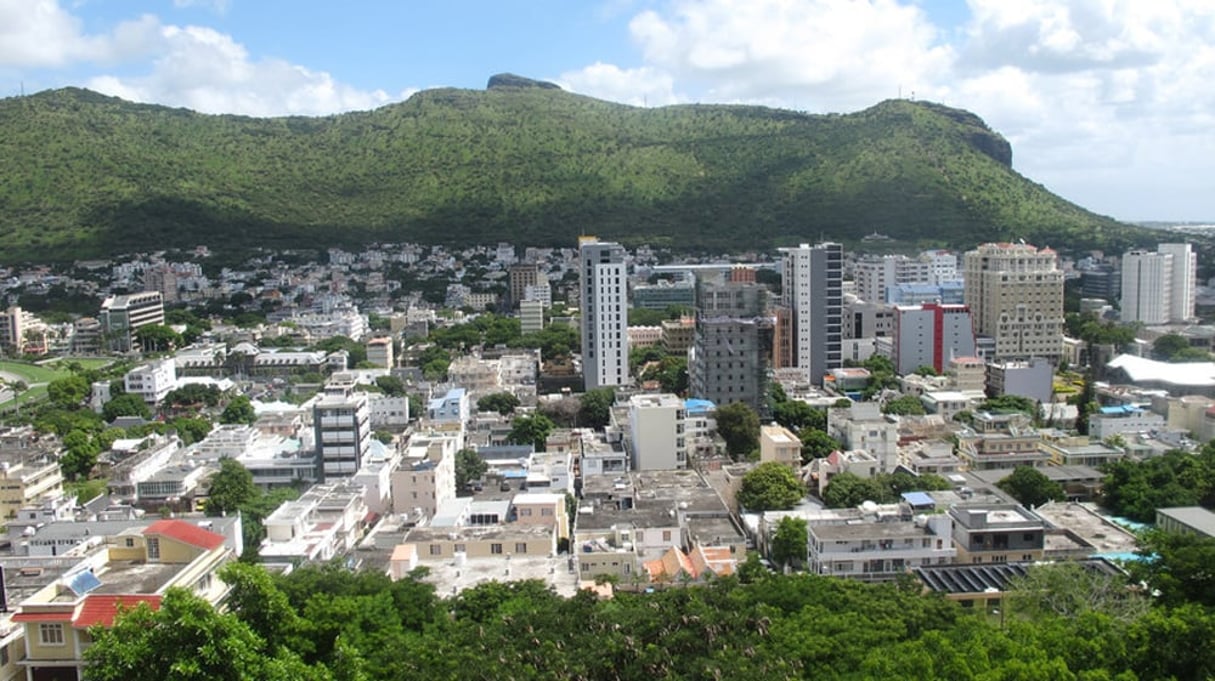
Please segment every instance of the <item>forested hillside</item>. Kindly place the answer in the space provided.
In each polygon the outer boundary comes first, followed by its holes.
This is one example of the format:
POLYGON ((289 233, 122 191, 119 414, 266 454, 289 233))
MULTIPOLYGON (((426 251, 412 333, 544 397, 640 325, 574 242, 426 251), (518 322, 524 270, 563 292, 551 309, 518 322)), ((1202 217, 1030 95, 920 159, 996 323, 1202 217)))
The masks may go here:
POLYGON ((751 106, 689 105, 647 109, 609 103, 504 77, 486 91, 436 89, 376 110, 317 118, 215 116, 123 101, 76 88, 0 100, 0 259, 67 258, 129 250, 208 244, 211 248, 351 244, 378 240, 465 244, 503 240, 532 244, 571 244, 581 232, 633 243, 733 249, 767 247, 822 237, 850 240, 874 231, 917 245, 966 246, 983 240, 1021 238, 1048 245, 1121 247, 1141 233, 1064 201, 1011 170, 1010 146, 973 114, 928 103, 894 100, 855 114, 817 116, 751 106))

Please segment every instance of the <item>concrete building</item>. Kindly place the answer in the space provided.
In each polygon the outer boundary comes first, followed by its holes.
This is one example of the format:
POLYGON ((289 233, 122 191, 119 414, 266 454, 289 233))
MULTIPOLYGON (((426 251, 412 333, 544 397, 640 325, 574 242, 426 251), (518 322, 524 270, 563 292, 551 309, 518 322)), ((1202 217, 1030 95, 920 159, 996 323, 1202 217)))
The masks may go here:
POLYGON ((379 368, 391 369, 395 367, 393 340, 389 337, 377 337, 368 341, 366 345, 367 361, 379 368))
POLYGON ((6 452, 0 455, 0 518, 8 520, 16 518, 19 510, 28 506, 38 505, 46 501, 62 497, 64 493, 62 472, 57 461, 41 453, 31 452, 6 452))
POLYGON ((314 404, 313 417, 317 467, 320 481, 351 476, 357 473, 368 450, 372 432, 370 424, 370 412, 367 394, 362 393, 325 394, 314 404))
POLYGON ((682 469, 687 467, 686 428, 686 411, 683 400, 672 394, 656 395, 633 395, 629 402, 629 447, 634 471, 682 469))
POLYGON ((1174 507, 1170 508, 1161 508, 1156 511, 1156 527, 1168 532, 1199 535, 1209 538, 1215 538, 1215 513, 1205 508, 1199 507, 1174 507))
POLYGON ((889 304, 898 305, 916 305, 928 303, 955 304, 964 304, 964 285, 962 281, 946 281, 939 284, 900 284, 889 288, 887 294, 887 300, 889 304))
MULTIPOLYGON (((508 291, 510 307, 519 307, 524 300, 534 299, 540 302, 547 302, 535 296, 536 291, 549 288, 548 278, 541 264, 536 262, 525 262, 511 265, 509 271, 508 291), (532 296, 527 295, 531 289, 532 296)), ((551 292, 546 301, 551 303, 551 292)))
POLYGON ((442 396, 429 400, 427 407, 427 419, 432 422, 443 423, 465 423, 469 420, 471 400, 465 388, 451 388, 442 396))
POLYGON ((1157 251, 1172 256, 1172 274, 1169 321, 1173 324, 1195 320, 1196 293, 1198 284, 1197 273, 1197 254, 1190 243, 1164 243, 1158 245, 1157 251))
POLYGON ((418 435, 411 439, 409 447, 397 468, 390 475, 391 486, 392 512, 399 514, 413 514, 420 510, 427 518, 433 518, 443 504, 456 497, 455 460, 458 449, 458 442, 456 438, 439 435, 418 435))
POLYGON ((544 302, 537 300, 524 300, 519 303, 521 330, 522 334, 537 333, 543 330, 544 326, 544 302))
POLYGON ((1111 436, 1133 433, 1145 433, 1161 431, 1165 430, 1165 420, 1163 416, 1138 407, 1127 405, 1102 407, 1097 413, 1089 414, 1089 435, 1098 439, 1104 439, 1111 436))
POLYGON ((1139 322, 1148 325, 1166 324, 1170 319, 1171 313, 1173 274, 1173 255, 1166 253, 1157 253, 1141 250, 1135 250, 1123 254, 1121 268, 1121 297, 1120 320, 1127 323, 1139 322))
POLYGON ((1013 504, 993 504, 989 505, 956 505, 949 508, 948 515, 953 521, 953 536, 957 552, 957 562, 965 564, 1024 562, 1041 560, 1044 556, 1046 528, 1043 520, 1020 506, 1013 504))
POLYGON ((876 518, 847 522, 808 522, 808 567, 812 573, 869 581, 891 581, 912 567, 951 564, 957 552, 953 545, 953 522, 949 514, 937 514, 915 518, 876 518))
POLYGON ((689 273, 679 273, 679 278, 673 281, 662 279, 653 284, 644 284, 635 286, 632 292, 634 307, 660 311, 664 311, 671 307, 691 307, 695 305, 696 287, 696 281, 695 276, 689 273))
POLYGON ((795 471, 801 469, 801 453, 802 443, 796 434, 777 424, 761 425, 760 440, 760 462, 775 461, 788 466, 795 471))
POLYGON ((347 480, 314 485, 297 500, 285 502, 265 519, 266 536, 259 548, 259 556, 265 561, 280 562, 329 561, 352 550, 361 535, 368 512, 361 487, 347 480))
POLYGON ((175 388, 177 380, 176 363, 174 359, 169 358, 138 366, 127 373, 124 378, 124 388, 127 393, 139 395, 148 405, 156 405, 171 391, 175 388))
POLYGON ((1056 252, 1024 244, 987 243, 964 255, 965 299, 973 314, 976 333, 995 339, 995 360, 1020 359, 1043 357, 1055 361, 1060 356, 1063 331, 1063 272, 1058 268, 1056 252))
POLYGON ((1028 361, 1009 361, 992 363, 987 366, 987 390, 992 396, 1010 395, 1028 398, 1045 404, 1052 401, 1054 367, 1044 358, 1039 357, 1028 361))
POLYGON ((930 303, 917 306, 899 306, 894 308, 893 361, 897 374, 908 374, 923 366, 928 366, 943 374, 949 361, 955 357, 969 357, 974 355, 976 350, 972 319, 969 308, 964 305, 945 305, 930 303))
POLYGON ((843 254, 842 245, 835 243, 822 243, 812 247, 808 244, 779 249, 783 255, 782 269, 783 281, 781 304, 788 314, 787 325, 778 324, 776 368, 796 367, 804 371, 811 383, 818 384, 830 369, 842 367, 842 316, 843 254))
POLYGON ((605 386, 623 385, 629 381, 629 347, 627 333, 628 292, 626 254, 619 244, 599 241, 593 237, 583 237, 579 242, 579 255, 581 318, 581 353, 585 388, 589 390, 605 386))
POLYGON ((101 331, 108 349, 120 352, 129 352, 139 347, 135 339, 135 333, 139 328, 152 325, 163 325, 165 320, 163 300, 160 291, 147 291, 135 294, 110 296, 103 301, 98 317, 101 331))
POLYGON ((695 320, 691 317, 682 317, 677 320, 665 320, 661 321, 662 335, 661 345, 668 354, 675 355, 684 355, 693 346, 695 337, 695 320))
POLYGON ((895 311, 893 306, 882 303, 874 303, 846 296, 842 311, 842 340, 848 340, 865 339, 890 337, 894 332, 894 323, 895 311))
POLYGON ((848 408, 833 408, 828 410, 828 433, 844 446, 845 450, 861 450, 871 454, 877 467, 875 472, 886 473, 893 472, 898 463, 898 425, 881 413, 879 404, 875 402, 855 402, 848 408))
POLYGON ((15 353, 29 351, 38 354, 46 352, 46 326, 37 317, 18 306, 11 306, 6 309, 0 309, 0 350, 15 353))
POLYGON ((703 279, 699 282, 695 339, 688 363, 690 394, 721 406, 742 401, 758 411, 762 409, 767 398, 767 378, 768 358, 772 346, 771 321, 766 315, 768 300, 767 288, 762 284, 726 280, 720 277, 703 279))

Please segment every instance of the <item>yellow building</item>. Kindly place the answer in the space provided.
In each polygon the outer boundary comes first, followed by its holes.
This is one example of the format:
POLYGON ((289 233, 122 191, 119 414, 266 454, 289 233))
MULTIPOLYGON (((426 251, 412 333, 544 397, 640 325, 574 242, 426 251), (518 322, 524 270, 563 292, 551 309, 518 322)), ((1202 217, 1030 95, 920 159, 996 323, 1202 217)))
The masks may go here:
POLYGON ((801 454, 802 444, 798 436, 780 425, 774 424, 761 426, 760 443, 760 458, 761 462, 775 461, 790 467, 795 471, 801 468, 801 454))
POLYGON ((24 658, 17 663, 26 668, 29 679, 41 681, 78 681, 81 677, 84 650, 93 642, 87 630, 93 626, 111 626, 119 611, 146 603, 154 609, 158 608, 165 591, 172 587, 189 589, 212 604, 221 601, 228 589, 214 574, 220 567, 236 557, 235 551, 225 543, 225 537, 184 520, 160 520, 145 528, 137 528, 107 538, 101 548, 85 558, 62 577, 22 602, 12 621, 24 625, 24 658))
POLYGON ((25 506, 40 504, 44 500, 55 498, 63 495, 63 477, 58 463, 48 458, 32 456, 9 458, 0 462, 0 516, 7 520, 16 518, 19 510, 25 506))

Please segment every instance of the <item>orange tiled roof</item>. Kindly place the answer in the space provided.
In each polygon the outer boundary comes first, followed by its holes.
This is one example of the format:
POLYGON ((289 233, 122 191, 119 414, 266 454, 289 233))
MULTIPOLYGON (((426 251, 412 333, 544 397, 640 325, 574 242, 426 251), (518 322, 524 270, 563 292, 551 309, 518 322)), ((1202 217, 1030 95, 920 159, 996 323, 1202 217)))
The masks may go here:
POLYGON ((225 540, 224 536, 185 521, 176 519, 168 519, 154 522, 143 531, 143 535, 158 535, 165 536, 180 542, 208 550, 214 549, 223 544, 225 540))
POLYGON ((161 596, 157 595, 90 595, 85 600, 72 622, 74 627, 83 629, 95 625, 110 627, 119 611, 136 608, 140 603, 148 603, 153 610, 160 608, 161 596))

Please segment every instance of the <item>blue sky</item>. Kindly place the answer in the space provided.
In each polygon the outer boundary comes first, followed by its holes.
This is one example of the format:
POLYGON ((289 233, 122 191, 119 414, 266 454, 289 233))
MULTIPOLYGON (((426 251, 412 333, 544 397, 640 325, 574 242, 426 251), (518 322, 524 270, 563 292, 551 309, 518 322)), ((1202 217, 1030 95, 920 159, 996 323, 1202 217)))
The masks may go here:
POLYGON ((74 84, 133 100, 248 115, 319 114, 371 108, 405 98, 419 89, 440 86, 482 88, 490 74, 507 71, 558 82, 569 90, 643 107, 695 101, 763 104, 814 112, 850 112, 901 94, 973 110, 1012 142, 1015 169, 1080 205, 1121 219, 1215 220, 1215 194, 1209 187, 1215 163, 1215 88, 1215 1, 1191 0, 450 0, 446 2, 257 0, 0 0, 0 96, 74 84))

